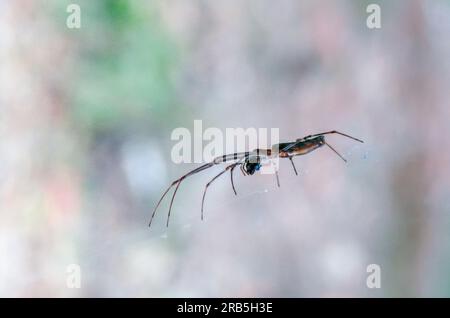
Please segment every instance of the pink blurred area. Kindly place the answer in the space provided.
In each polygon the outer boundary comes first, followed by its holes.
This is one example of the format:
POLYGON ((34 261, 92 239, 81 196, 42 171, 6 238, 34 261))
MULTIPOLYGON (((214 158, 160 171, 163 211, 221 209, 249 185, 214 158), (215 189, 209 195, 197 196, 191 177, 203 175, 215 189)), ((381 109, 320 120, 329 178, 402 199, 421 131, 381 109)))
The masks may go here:
POLYGON ((76 30, 66 28, 66 1, 0 1, 0 296, 65 297, 345 297, 450 296, 450 274, 450 192, 449 94, 450 74, 450 4, 446 1, 381 1, 382 26, 379 30, 366 28, 366 1, 305 1, 283 0, 275 5, 268 1, 119 1, 110 7, 111 15, 105 18, 105 9, 97 2, 81 1, 82 27, 76 30), (171 131, 178 127, 192 128, 194 119, 202 119, 205 127, 251 127, 280 128, 280 141, 290 141, 312 133, 336 129, 365 140, 360 145, 334 135, 326 138, 348 158, 347 165, 325 148, 295 160, 300 176, 295 176, 289 162, 281 162, 280 189, 271 175, 236 176, 237 196, 233 194, 227 176, 213 185, 208 194, 204 222, 200 221, 201 195, 205 185, 221 168, 195 176, 181 185, 172 212, 171 227, 164 228, 169 199, 164 200, 151 230, 147 226, 152 209, 168 184, 197 165, 174 164, 171 159, 171 131), (382 283, 380 290, 366 287, 367 265, 380 264, 382 283), (77 263, 81 269, 81 288, 67 287, 68 265, 77 263))

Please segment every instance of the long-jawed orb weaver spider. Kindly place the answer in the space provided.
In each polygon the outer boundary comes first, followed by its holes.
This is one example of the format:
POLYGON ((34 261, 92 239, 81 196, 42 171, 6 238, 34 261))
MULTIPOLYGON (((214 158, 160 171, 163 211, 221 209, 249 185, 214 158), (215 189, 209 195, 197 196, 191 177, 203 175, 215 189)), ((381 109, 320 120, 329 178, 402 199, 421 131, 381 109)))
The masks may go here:
MULTIPOLYGON (((333 130, 300 138, 295 141, 277 144, 273 145, 271 149, 256 149, 250 152, 241 152, 217 157, 212 161, 192 170, 173 182, 162 195, 153 211, 149 225, 150 227, 157 210, 161 202, 172 187, 177 185, 171 199, 166 224, 168 228, 170 215, 175 196, 182 181, 188 177, 219 164, 234 161, 233 163, 229 165, 221 172, 209 181, 206 185, 203 194, 201 210, 201 218, 203 221, 203 210, 205 197, 207 189, 215 180, 228 171, 230 171, 232 189, 237 196, 237 193, 234 185, 233 174, 234 169, 239 166, 244 176, 247 175, 252 175, 261 168, 261 163, 263 159, 270 160, 276 158, 288 158, 292 164, 295 174, 299 175, 293 161, 293 157, 307 154, 325 145, 327 146, 345 162, 347 160, 340 154, 329 144, 325 140, 325 135, 332 134, 338 134, 362 143, 364 141, 335 130, 333 130)), ((278 187, 280 186, 278 172, 275 171, 278 187)))

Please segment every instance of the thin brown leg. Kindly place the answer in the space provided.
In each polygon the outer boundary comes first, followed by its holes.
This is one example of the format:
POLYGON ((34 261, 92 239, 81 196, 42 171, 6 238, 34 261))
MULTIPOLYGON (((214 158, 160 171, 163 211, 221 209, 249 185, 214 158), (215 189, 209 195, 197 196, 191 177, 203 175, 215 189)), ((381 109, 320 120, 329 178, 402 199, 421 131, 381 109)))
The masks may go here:
POLYGON ((161 202, 168 192, 173 186, 176 183, 172 183, 163 194, 157 204, 152 213, 151 218, 149 224, 149 228, 151 225, 153 220, 156 213, 157 209, 159 206, 161 202))
POLYGON ((241 171, 244 176, 248 175, 247 174, 244 169, 242 164, 240 167, 240 169, 241 171))
MULTIPOLYGON (((172 184, 168 187, 159 200, 153 211, 149 224, 149 228, 151 225, 157 210, 162 201, 172 187, 179 183, 185 178, 191 175, 195 174, 211 167, 215 164, 213 163, 209 163, 201 166, 187 173, 183 176, 176 180, 172 182, 172 184)), ((174 201, 173 200, 174 196, 172 199, 172 203, 174 201)), ((169 214, 170 216, 170 212, 169 210, 169 214)))
POLYGON ((334 152, 345 162, 347 162, 347 161, 340 153, 335 150, 332 146, 325 142, 326 145, 334 152))
POLYGON ((164 198, 172 187, 176 185, 176 188, 172 197, 171 202, 169 209, 167 222, 167 226, 168 226, 171 210, 176 193, 181 182, 186 178, 197 173, 209 168, 213 166, 221 163, 239 159, 241 160, 247 157, 249 153, 247 151, 242 153, 236 153, 217 157, 211 162, 203 165, 197 168, 192 170, 173 182, 166 190, 161 197, 158 202, 152 213, 151 218, 149 222, 149 226, 151 226, 153 220, 157 210, 161 203, 164 198))
POLYGON ((167 218, 166 226, 167 228, 169 224, 170 214, 171 216, 171 211, 175 196, 177 192, 180 185, 184 178, 180 180, 177 185, 173 194, 170 204, 167 218))
POLYGON ((226 167, 225 170, 221 172, 212 179, 206 184, 205 189, 203 194, 201 210, 201 220, 203 220, 204 202, 207 190, 210 185, 218 178, 223 174, 229 170, 235 167, 241 163, 235 163, 226 167))
POLYGON ((236 196, 237 194, 234 184, 233 175, 234 168, 237 166, 233 166, 230 171, 231 180, 232 188, 235 194, 236 196))
POLYGON ((278 171, 275 171, 277 183, 278 187, 280 187, 280 185, 278 171))
POLYGON ((205 165, 200 167, 192 171, 178 179, 178 183, 173 194, 170 204, 168 214, 166 225, 167 228, 169 224, 170 214, 171 216, 171 211, 175 196, 182 181, 187 177, 191 175, 199 172, 206 169, 207 168, 211 167, 213 164, 207 164, 205 165))
POLYGON ((298 176, 298 174, 294 163, 293 160, 292 156, 290 156, 289 159, 292 164, 295 174, 298 176))

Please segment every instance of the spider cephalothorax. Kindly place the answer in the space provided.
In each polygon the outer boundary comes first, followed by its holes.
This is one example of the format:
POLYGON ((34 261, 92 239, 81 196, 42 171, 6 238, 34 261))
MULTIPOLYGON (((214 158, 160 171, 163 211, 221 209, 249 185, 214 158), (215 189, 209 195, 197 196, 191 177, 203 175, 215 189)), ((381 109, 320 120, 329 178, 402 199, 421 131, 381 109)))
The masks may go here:
POLYGON ((253 175, 255 172, 260 170, 261 166, 261 158, 258 156, 253 156, 255 157, 250 157, 246 159, 242 165, 242 169, 244 173, 244 174, 253 175))

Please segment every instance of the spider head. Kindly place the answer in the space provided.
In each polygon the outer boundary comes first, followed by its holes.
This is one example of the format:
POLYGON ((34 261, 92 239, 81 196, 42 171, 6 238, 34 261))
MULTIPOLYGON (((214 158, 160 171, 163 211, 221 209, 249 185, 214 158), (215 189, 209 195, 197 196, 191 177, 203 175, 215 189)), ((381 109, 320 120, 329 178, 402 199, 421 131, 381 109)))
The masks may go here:
POLYGON ((243 165, 243 168, 246 173, 250 175, 253 175, 255 172, 260 170, 261 166, 261 162, 259 157, 256 157, 252 158, 248 158, 243 165))

